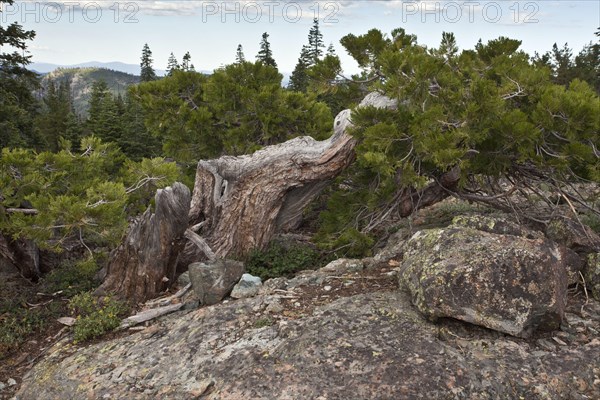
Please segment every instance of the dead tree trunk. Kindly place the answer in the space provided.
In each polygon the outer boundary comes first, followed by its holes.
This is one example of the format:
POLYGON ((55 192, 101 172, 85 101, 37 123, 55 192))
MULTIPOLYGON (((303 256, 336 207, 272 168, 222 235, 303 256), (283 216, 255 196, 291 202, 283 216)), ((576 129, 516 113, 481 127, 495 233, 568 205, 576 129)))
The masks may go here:
POLYGON ((181 183, 176 183, 172 186, 158 191, 155 197, 155 213, 149 208, 131 228, 122 244, 112 253, 107 269, 107 275, 102 285, 97 289, 96 294, 101 295, 113 293, 119 297, 132 302, 141 302, 154 297, 166 289, 175 277, 177 258, 185 243, 184 235, 187 228, 190 203, 191 199, 189 189, 181 183))
MULTIPOLYGON (((353 161, 355 140, 346 132, 351 125, 351 110, 345 110, 335 118, 334 133, 330 139, 320 142, 308 137, 296 138, 281 144, 267 147, 251 155, 236 157, 222 157, 218 159, 198 162, 196 177, 190 212, 190 226, 200 226, 198 234, 202 237, 218 258, 243 256, 253 249, 264 247, 276 232, 290 230, 299 224, 304 207, 314 199, 330 180, 339 174, 353 161)), ((372 93, 365 98, 359 107, 372 106, 383 108, 396 108, 398 103, 378 93, 372 93)), ((186 264, 206 258, 203 250, 189 241, 182 262, 186 264)))

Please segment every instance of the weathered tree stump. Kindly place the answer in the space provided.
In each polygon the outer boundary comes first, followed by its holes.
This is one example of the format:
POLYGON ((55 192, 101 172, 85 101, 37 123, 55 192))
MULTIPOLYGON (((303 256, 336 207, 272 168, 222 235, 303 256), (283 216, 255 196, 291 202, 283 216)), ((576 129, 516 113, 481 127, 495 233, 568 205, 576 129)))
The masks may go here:
MULTIPOLYGON (((236 157, 227 156, 212 160, 202 161, 198 164, 190 213, 190 225, 200 226, 198 235, 202 237, 218 258, 246 256, 252 249, 265 247, 275 233, 293 229, 299 224, 304 209, 332 179, 353 162, 355 141, 347 132, 351 124, 351 110, 345 110, 335 118, 334 133, 327 141, 317 141, 309 137, 299 137, 281 144, 267 147, 253 154, 236 157)), ((395 108, 397 103, 378 93, 372 93, 364 99, 359 107, 371 106, 395 108)), ((190 242, 186 247, 182 263, 189 263, 206 259, 205 251, 190 242)))
POLYGON ((112 254, 108 265, 106 278, 101 286, 97 289, 96 294, 101 295, 112 293, 131 302, 141 302, 157 296, 161 292, 166 290, 175 277, 177 258, 184 246, 191 198, 189 189, 181 183, 176 183, 172 186, 158 191, 155 197, 155 213, 149 208, 142 216, 130 229, 124 241, 112 254))

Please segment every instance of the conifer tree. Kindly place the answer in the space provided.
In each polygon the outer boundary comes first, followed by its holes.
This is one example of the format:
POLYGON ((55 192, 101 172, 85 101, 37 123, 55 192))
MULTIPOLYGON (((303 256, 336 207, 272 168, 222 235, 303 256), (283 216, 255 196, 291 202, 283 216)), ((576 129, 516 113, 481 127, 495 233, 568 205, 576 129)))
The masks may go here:
POLYGON ((243 48, 241 44, 238 44, 237 50, 236 53, 236 60, 235 62, 239 64, 243 63, 246 61, 245 56, 243 50, 243 48))
POLYGON ((141 66, 140 81, 145 82, 152 81, 157 79, 157 76, 153 68, 152 52, 149 47, 147 43, 143 46, 140 68, 141 66))
POLYGON ((168 60, 167 69, 167 75, 170 76, 172 75, 173 71, 179 69, 180 67, 176 58, 173 53, 174 52, 171 52, 168 60))
POLYGON ((277 68, 277 65, 273 57, 273 52, 272 54, 271 46, 268 40, 269 35, 266 31, 262 36, 262 39, 260 45, 260 50, 257 56, 257 60, 261 62, 265 65, 277 68))
POLYGON ((73 134, 75 120, 69 82, 65 81, 58 83, 50 81, 47 87, 43 100, 43 110, 34 123, 39 134, 44 140, 49 150, 55 152, 59 150, 61 137, 70 140, 74 138, 77 142, 79 138, 66 137, 67 129, 71 129, 70 135, 73 134))
POLYGON ((309 55, 311 60, 311 64, 316 64, 323 55, 323 50, 325 47, 323 40, 323 36, 320 30, 319 24, 319 20, 317 18, 313 18, 313 25, 309 32, 308 43, 309 41, 309 55))
MULTIPOLYGON (((33 129, 33 117, 36 113, 37 103, 31 92, 39 85, 37 75, 26 68, 31 58, 27 50, 27 42, 34 39, 36 32, 24 30, 17 22, 0 27, 0 147, 15 146, 26 146, 39 148, 42 144, 33 129), (2 52, 4 45, 15 50, 11 52, 2 52)), ((14 0, 0 0, 0 13, 3 4, 12 4, 14 0)))
MULTIPOLYGON (((340 41, 366 73, 361 83, 369 85, 368 90, 378 90, 397 101, 397 110, 366 108, 354 112, 352 134, 358 141, 355 151, 357 162, 343 179, 354 186, 332 195, 329 209, 323 216, 318 242, 336 248, 352 249, 353 258, 370 249, 371 235, 390 215, 409 216, 415 209, 413 201, 418 198, 420 208, 428 190, 440 190, 441 196, 431 198, 435 203, 449 194, 518 213, 526 218, 542 220, 556 213, 556 204, 547 198, 539 200, 536 195, 555 191, 559 193, 576 182, 600 182, 598 98, 590 86, 576 78, 566 86, 553 84, 549 69, 531 63, 529 56, 519 49, 521 41, 503 37, 484 43, 480 41, 473 49, 456 52, 453 35, 444 34, 440 47, 435 50, 417 44, 415 37, 397 29, 389 38, 378 30, 372 30, 363 36, 348 35, 340 41), (518 203, 524 207, 518 210, 510 207, 518 203), (368 214, 367 218, 356 217, 361 213, 368 214), (503 186, 507 180, 511 187, 503 186)), ((581 205, 586 205, 592 198, 575 190, 567 195, 581 205)), ((569 52, 554 46, 555 57, 561 61, 558 65, 568 66, 569 52)))
POLYGON ((105 142, 112 142, 118 144, 122 134, 121 115, 118 103, 110 91, 105 81, 98 81, 93 84, 92 89, 91 98, 89 104, 89 117, 87 122, 87 126, 89 133, 98 137, 105 142))
POLYGON ((295 68, 291 75, 290 80, 289 89, 300 92, 306 92, 309 84, 309 77, 307 71, 311 64, 310 65, 311 60, 309 51, 311 50, 307 46, 303 46, 301 53, 295 68))
POLYGON ((563 85, 567 85, 573 78, 573 64, 572 60, 573 54, 567 43, 564 44, 562 48, 559 48, 555 42, 551 52, 551 60, 554 71, 554 78, 556 83, 563 85))
POLYGON ((192 69, 191 66, 191 56, 189 52, 190 51, 186 52, 184 56, 183 56, 181 68, 184 71, 189 71, 192 69))
POLYGON ((332 41, 327 49, 326 57, 327 56, 335 56, 337 55, 332 41))

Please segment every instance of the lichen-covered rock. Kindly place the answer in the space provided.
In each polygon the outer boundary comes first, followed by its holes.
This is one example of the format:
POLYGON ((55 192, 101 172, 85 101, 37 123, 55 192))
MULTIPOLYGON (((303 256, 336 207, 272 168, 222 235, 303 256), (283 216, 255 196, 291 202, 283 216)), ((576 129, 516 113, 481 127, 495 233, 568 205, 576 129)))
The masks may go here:
MULTIPOLYGON (((405 293, 395 290, 342 297, 296 318, 289 318, 289 304, 283 299, 278 300, 284 310, 259 311, 277 297, 255 297, 170 316, 138 333, 79 348, 72 347, 67 339, 54 346, 26 376, 16 397, 20 400, 89 399, 195 399, 217 400, 252 399, 454 399, 585 399, 600 398, 600 338, 587 337, 577 341, 566 340, 568 346, 553 346, 546 350, 532 341, 507 337, 495 332, 447 320, 432 325, 414 309, 405 293)), ((573 321, 577 328, 600 329, 600 306, 592 300, 585 309, 595 315, 595 320, 573 321)))
POLYGON ((509 235, 523 237, 531 239, 542 238, 543 234, 539 232, 526 228, 505 218, 497 218, 481 215, 465 215, 455 217, 451 223, 455 226, 461 226, 474 229, 485 232, 503 235, 509 235))
POLYGON ((586 285, 589 289, 592 295, 595 299, 600 301, 600 253, 593 253, 588 256, 586 263, 584 277, 585 275, 586 285))
POLYGON ((232 289, 242 276, 245 268, 243 263, 231 260, 218 260, 210 264, 200 263, 194 263, 189 266, 189 275, 193 290, 202 305, 210 305, 218 303, 231 293, 232 289))
POLYGON ((562 244, 580 254, 586 255, 595 252, 600 252, 600 237, 593 230, 576 220, 564 216, 560 216, 553 219, 548 225, 546 229, 546 236, 552 240, 562 244))
POLYGON ((262 285, 262 281, 260 277, 258 277, 248 274, 243 274, 240 280, 234 287, 230 295, 233 298, 238 299, 252 297, 257 295, 262 285))
POLYGON ((530 239, 510 234, 497 234, 462 226, 452 225, 447 228, 419 231, 407 243, 401 268, 400 280, 408 289, 415 305, 423 314, 432 319, 450 317, 489 328, 515 336, 527 337, 537 328, 548 330, 557 329, 563 317, 566 299, 567 281, 566 267, 558 245, 546 239, 530 239))

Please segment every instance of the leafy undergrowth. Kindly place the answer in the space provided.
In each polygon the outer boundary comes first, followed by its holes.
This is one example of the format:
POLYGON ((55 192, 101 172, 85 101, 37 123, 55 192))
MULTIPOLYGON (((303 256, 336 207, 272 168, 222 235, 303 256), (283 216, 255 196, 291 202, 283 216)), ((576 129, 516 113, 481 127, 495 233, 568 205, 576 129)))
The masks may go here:
POLYGON ((312 270, 317 269, 325 265, 330 260, 327 256, 322 254, 309 244, 295 243, 285 243, 278 241, 273 241, 268 248, 262 251, 256 250, 251 253, 246 262, 246 271, 253 275, 261 277, 263 281, 269 279, 279 277, 290 277, 295 273, 304 270, 312 270))
POLYGON ((125 304, 110 297, 99 299, 93 296, 90 292, 85 292, 77 295, 72 298, 69 304, 69 308, 76 317, 74 327, 74 339, 75 343, 81 342, 99 337, 117 328, 120 324, 121 318, 128 310, 125 304))
MULTIPOLYGON (((74 339, 79 342, 97 337, 111 330, 119 324, 124 308, 121 304, 109 298, 98 300, 93 299, 89 291, 96 287, 99 283, 95 278, 99 267, 94 259, 86 259, 77 261, 68 260, 44 277, 37 283, 33 283, 21 277, 15 268, 9 265, 0 265, 0 381, 5 382, 10 378, 17 379, 32 365, 45 350, 71 330, 57 321, 59 317, 76 316, 73 328, 74 339)), ((0 393, 0 399, 10 398, 11 386, 0 393)))

